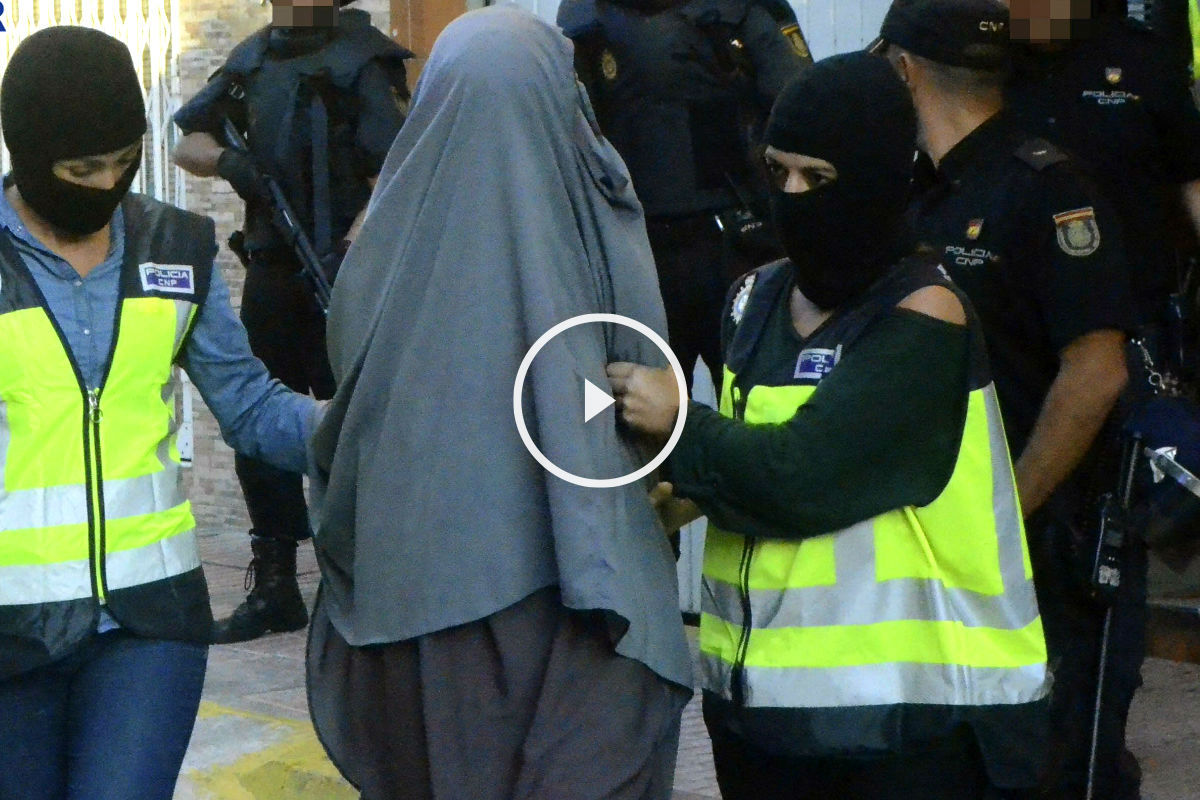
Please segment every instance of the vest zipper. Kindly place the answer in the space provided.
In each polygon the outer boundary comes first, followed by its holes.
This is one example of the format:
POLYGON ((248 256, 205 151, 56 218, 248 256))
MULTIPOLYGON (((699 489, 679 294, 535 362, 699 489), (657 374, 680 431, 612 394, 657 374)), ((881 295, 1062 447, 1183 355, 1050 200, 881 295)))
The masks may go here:
POLYGON ((100 406, 100 395, 110 373, 120 333, 123 306, 126 295, 125 282, 127 274, 136 274, 137 259, 127 250, 121 267, 122 275, 118 290, 114 315, 112 339, 99 384, 95 389, 89 389, 67 336, 51 310, 49 302, 26 265, 7 238, 0 236, 0 258, 22 273, 38 300, 41 308, 57 335, 83 395, 84 405, 82 432, 85 478, 85 497, 87 509, 90 576, 93 597, 102 605, 106 603, 106 574, 105 559, 106 539, 99 423, 104 416, 100 406))
POLYGON ((731 692, 733 701, 736 707, 744 707, 746 691, 745 664, 752 627, 752 608, 750 599, 749 576, 755 542, 754 537, 746 537, 739 569, 739 590, 743 620, 741 633, 736 651, 731 676, 731 692))
MULTIPOLYGON (((746 686, 745 663, 752 627, 752 608, 750 596, 749 576, 755 542, 755 538, 747 536, 744 540, 744 545, 739 570, 739 591, 743 621, 731 675, 731 694, 735 707, 743 707, 745 703, 746 686)), ((731 388, 734 419, 743 421, 748 398, 735 383, 731 388)))
POLYGON ((104 417, 100 405, 100 388, 85 390, 86 409, 84 415, 84 445, 86 484, 90 537, 90 549, 92 557, 92 579, 94 594, 101 605, 106 604, 105 537, 103 487, 99 424, 104 417))
POLYGON ((733 418, 736 420, 743 420, 745 413, 747 402, 747 397, 743 394, 738 386, 735 385, 731 387, 731 392, 733 404, 733 418))

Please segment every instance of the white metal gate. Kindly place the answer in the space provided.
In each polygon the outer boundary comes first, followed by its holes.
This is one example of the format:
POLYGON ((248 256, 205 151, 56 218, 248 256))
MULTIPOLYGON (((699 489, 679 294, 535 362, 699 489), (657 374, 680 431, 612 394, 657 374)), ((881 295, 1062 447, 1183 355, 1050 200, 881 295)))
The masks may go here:
MULTIPOLYGON (((184 182, 182 172, 172 164, 169 155, 175 139, 171 117, 176 109, 181 90, 179 63, 179 0, 7 0, 4 4, 3 22, 7 32, 0 33, 0 71, 7 65, 10 55, 23 40, 38 30, 55 25, 78 25, 99 29, 123 41, 129 48, 142 83, 147 110, 149 131, 145 143, 141 168, 132 189, 179 206, 184 206, 184 182)), ((4 149, 2 159, 3 171, 9 170, 8 152, 4 149)))

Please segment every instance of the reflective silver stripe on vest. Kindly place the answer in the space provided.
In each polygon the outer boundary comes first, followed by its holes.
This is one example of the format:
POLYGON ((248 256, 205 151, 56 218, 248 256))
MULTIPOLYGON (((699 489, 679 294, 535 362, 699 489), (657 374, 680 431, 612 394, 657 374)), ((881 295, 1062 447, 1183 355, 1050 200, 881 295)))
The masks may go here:
MULTIPOLYGON (((0 567, 0 606, 57 602, 92 597, 92 588, 89 562, 85 559, 57 564, 9 566, 0 567)), ((108 554, 106 561, 107 586, 111 591, 176 576, 201 567, 194 530, 189 530, 173 537, 132 550, 108 554)))
POLYGON ((174 356, 178 355, 184 337, 187 331, 190 320, 191 311, 197 305, 189 301, 178 299, 174 301, 176 313, 176 327, 173 351, 174 356))
MULTIPOLYGON (((753 590, 749 593, 752 629, 768 629, 860 625, 903 620, 956 620, 969 627, 1019 631, 1035 621, 1039 614, 1032 583, 1026 578, 1020 524, 1006 445, 993 385, 981 389, 987 411, 991 456, 993 512, 998 536, 998 562, 1005 594, 996 596, 945 586, 938 580, 912 578, 877 581, 874 520, 867 520, 833 534, 836 584, 771 590, 753 590)), ((701 611, 740 626, 745 624, 739 587, 704 575, 701 611)))
MULTIPOLYGON (((811 668, 774 668, 747 666, 745 703, 750 707, 815 708, 913 704, 968 706, 1029 703, 1040 699, 1048 692, 1045 665, 1041 663, 1020 667, 988 668, 949 664, 930 664, 899 662, 856 666, 811 668)), ((701 653, 701 667, 705 687, 718 691, 728 700, 732 665, 711 654, 701 653)))
MULTIPOLYGON (((1006 597, 983 595, 966 589, 945 587, 934 581, 910 578, 878 582, 868 591, 849 589, 842 585, 796 588, 784 590, 752 590, 749 594, 752 614, 751 627, 755 629, 823 627, 845 625, 867 625, 882 622, 903 621, 958 620, 966 626, 1004 630, 1020 630, 1034 622, 1039 613, 1033 593, 1018 590, 1006 597)), ((702 604, 702 612, 742 626, 741 594, 737 586, 705 577, 702 604)))
POLYGON ((110 591, 143 584, 179 575, 200 567, 200 561, 194 528, 171 537, 136 549, 107 554, 106 562, 106 585, 110 591))
POLYGON ((83 485, 62 486, 0 493, 0 533, 17 530, 84 524, 88 523, 86 491, 83 485))
MULTIPOLYGON (((72 485, 0 493, 0 532, 67 525, 84 525, 88 523, 86 493, 82 485, 72 485)), ((137 478, 105 481, 104 486, 105 517, 110 520, 171 509, 185 501, 180 483, 178 468, 173 464, 163 471, 137 478)))
MULTIPOLYGON (((172 410, 168 427, 167 436, 160 441, 156 450, 156 456, 163 467, 168 470, 179 468, 170 457, 170 447, 181 421, 174 412, 174 399, 180 383, 177 370, 173 368, 169 380, 163 384, 160 395, 164 406, 172 410)), ((177 356, 180 350, 191 320, 191 313, 197 304, 184 300, 174 300, 176 315, 175 335, 172 355, 177 356)))
POLYGON ((172 439, 179 425, 178 416, 173 412, 174 406, 174 393, 175 387, 174 370, 172 370, 172 379, 163 385, 161 393, 161 399, 165 407, 172 409, 168 425, 167 435, 160 440, 156 447, 156 458, 166 471, 172 469, 174 465, 170 455, 170 448, 172 439))
POLYGON ((1023 549, 1024 537, 1019 503, 999 405, 994 384, 990 382, 982 391, 986 409, 993 481, 993 513, 998 537, 999 563, 1005 595, 1014 603, 1022 602, 1028 595, 1029 602, 1036 603, 1032 581, 1025 576, 1025 565, 1023 549))
POLYGON ((175 464, 168 464, 163 471, 136 478, 121 480, 105 480, 104 485, 104 512, 106 520, 113 520, 167 510, 185 503, 185 496, 181 485, 179 469, 175 464))
POLYGON ((72 600, 92 597, 91 577, 88 560, 84 559, 51 565, 0 566, 0 606, 34 604, 72 600))

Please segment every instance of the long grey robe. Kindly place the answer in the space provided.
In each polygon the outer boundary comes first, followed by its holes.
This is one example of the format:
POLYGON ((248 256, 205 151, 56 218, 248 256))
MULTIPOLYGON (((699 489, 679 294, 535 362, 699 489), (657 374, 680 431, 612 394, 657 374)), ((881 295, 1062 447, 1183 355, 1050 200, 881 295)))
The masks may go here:
MULTIPOLYGON (((328 332, 330 359, 340 387, 314 440, 317 545, 332 623, 351 646, 397 641, 483 618, 546 586, 557 584, 567 607, 610 611, 615 649, 681 686, 691 687, 690 662, 680 622, 673 558, 641 483, 614 489, 581 488, 547 474, 521 444, 513 417, 513 383, 521 358, 540 335, 560 321, 588 312, 618 312, 643 322, 665 336, 665 318, 641 210, 620 157, 598 133, 590 108, 573 74, 571 42, 536 17, 509 6, 465 14, 443 31, 421 76, 409 115, 384 164, 362 231, 346 258, 334 290, 328 332)), ((525 419, 539 448, 555 463, 578 476, 613 477, 631 472, 646 461, 617 425, 613 408, 583 423, 583 378, 606 388, 605 364, 618 360, 660 365, 666 361, 647 339, 624 327, 588 324, 557 337, 535 358, 522 394, 525 419)))

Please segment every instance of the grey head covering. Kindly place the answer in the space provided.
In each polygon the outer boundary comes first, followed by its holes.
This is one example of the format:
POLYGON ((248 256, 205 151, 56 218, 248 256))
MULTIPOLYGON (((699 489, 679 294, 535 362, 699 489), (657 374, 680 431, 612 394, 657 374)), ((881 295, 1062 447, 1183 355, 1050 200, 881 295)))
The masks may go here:
MULTIPOLYGON (((673 556, 646 498, 645 483, 605 490, 578 487, 546 473, 522 445, 513 417, 513 384, 521 359, 539 336, 559 322, 583 313, 608 312, 629 315, 665 335, 665 318, 642 214, 623 162, 597 129, 583 90, 574 78, 571 43, 550 25, 515 7, 490 7, 462 15, 441 33, 418 83, 409 115, 382 168, 363 229, 349 252, 335 285, 328 327, 328 350, 339 388, 315 437, 317 542, 332 623, 351 645, 397 641, 483 618, 546 586, 557 584, 568 608, 607 611, 617 649, 684 687, 691 687, 690 663, 680 623, 673 556)), ((640 467, 646 459, 617 428, 613 407, 583 423, 583 378, 605 388, 605 364, 616 359, 662 366, 666 361, 647 339, 622 326, 591 324, 571 329, 550 342, 532 364, 522 399, 525 420, 540 449, 561 468, 586 477, 616 477, 640 467)))

